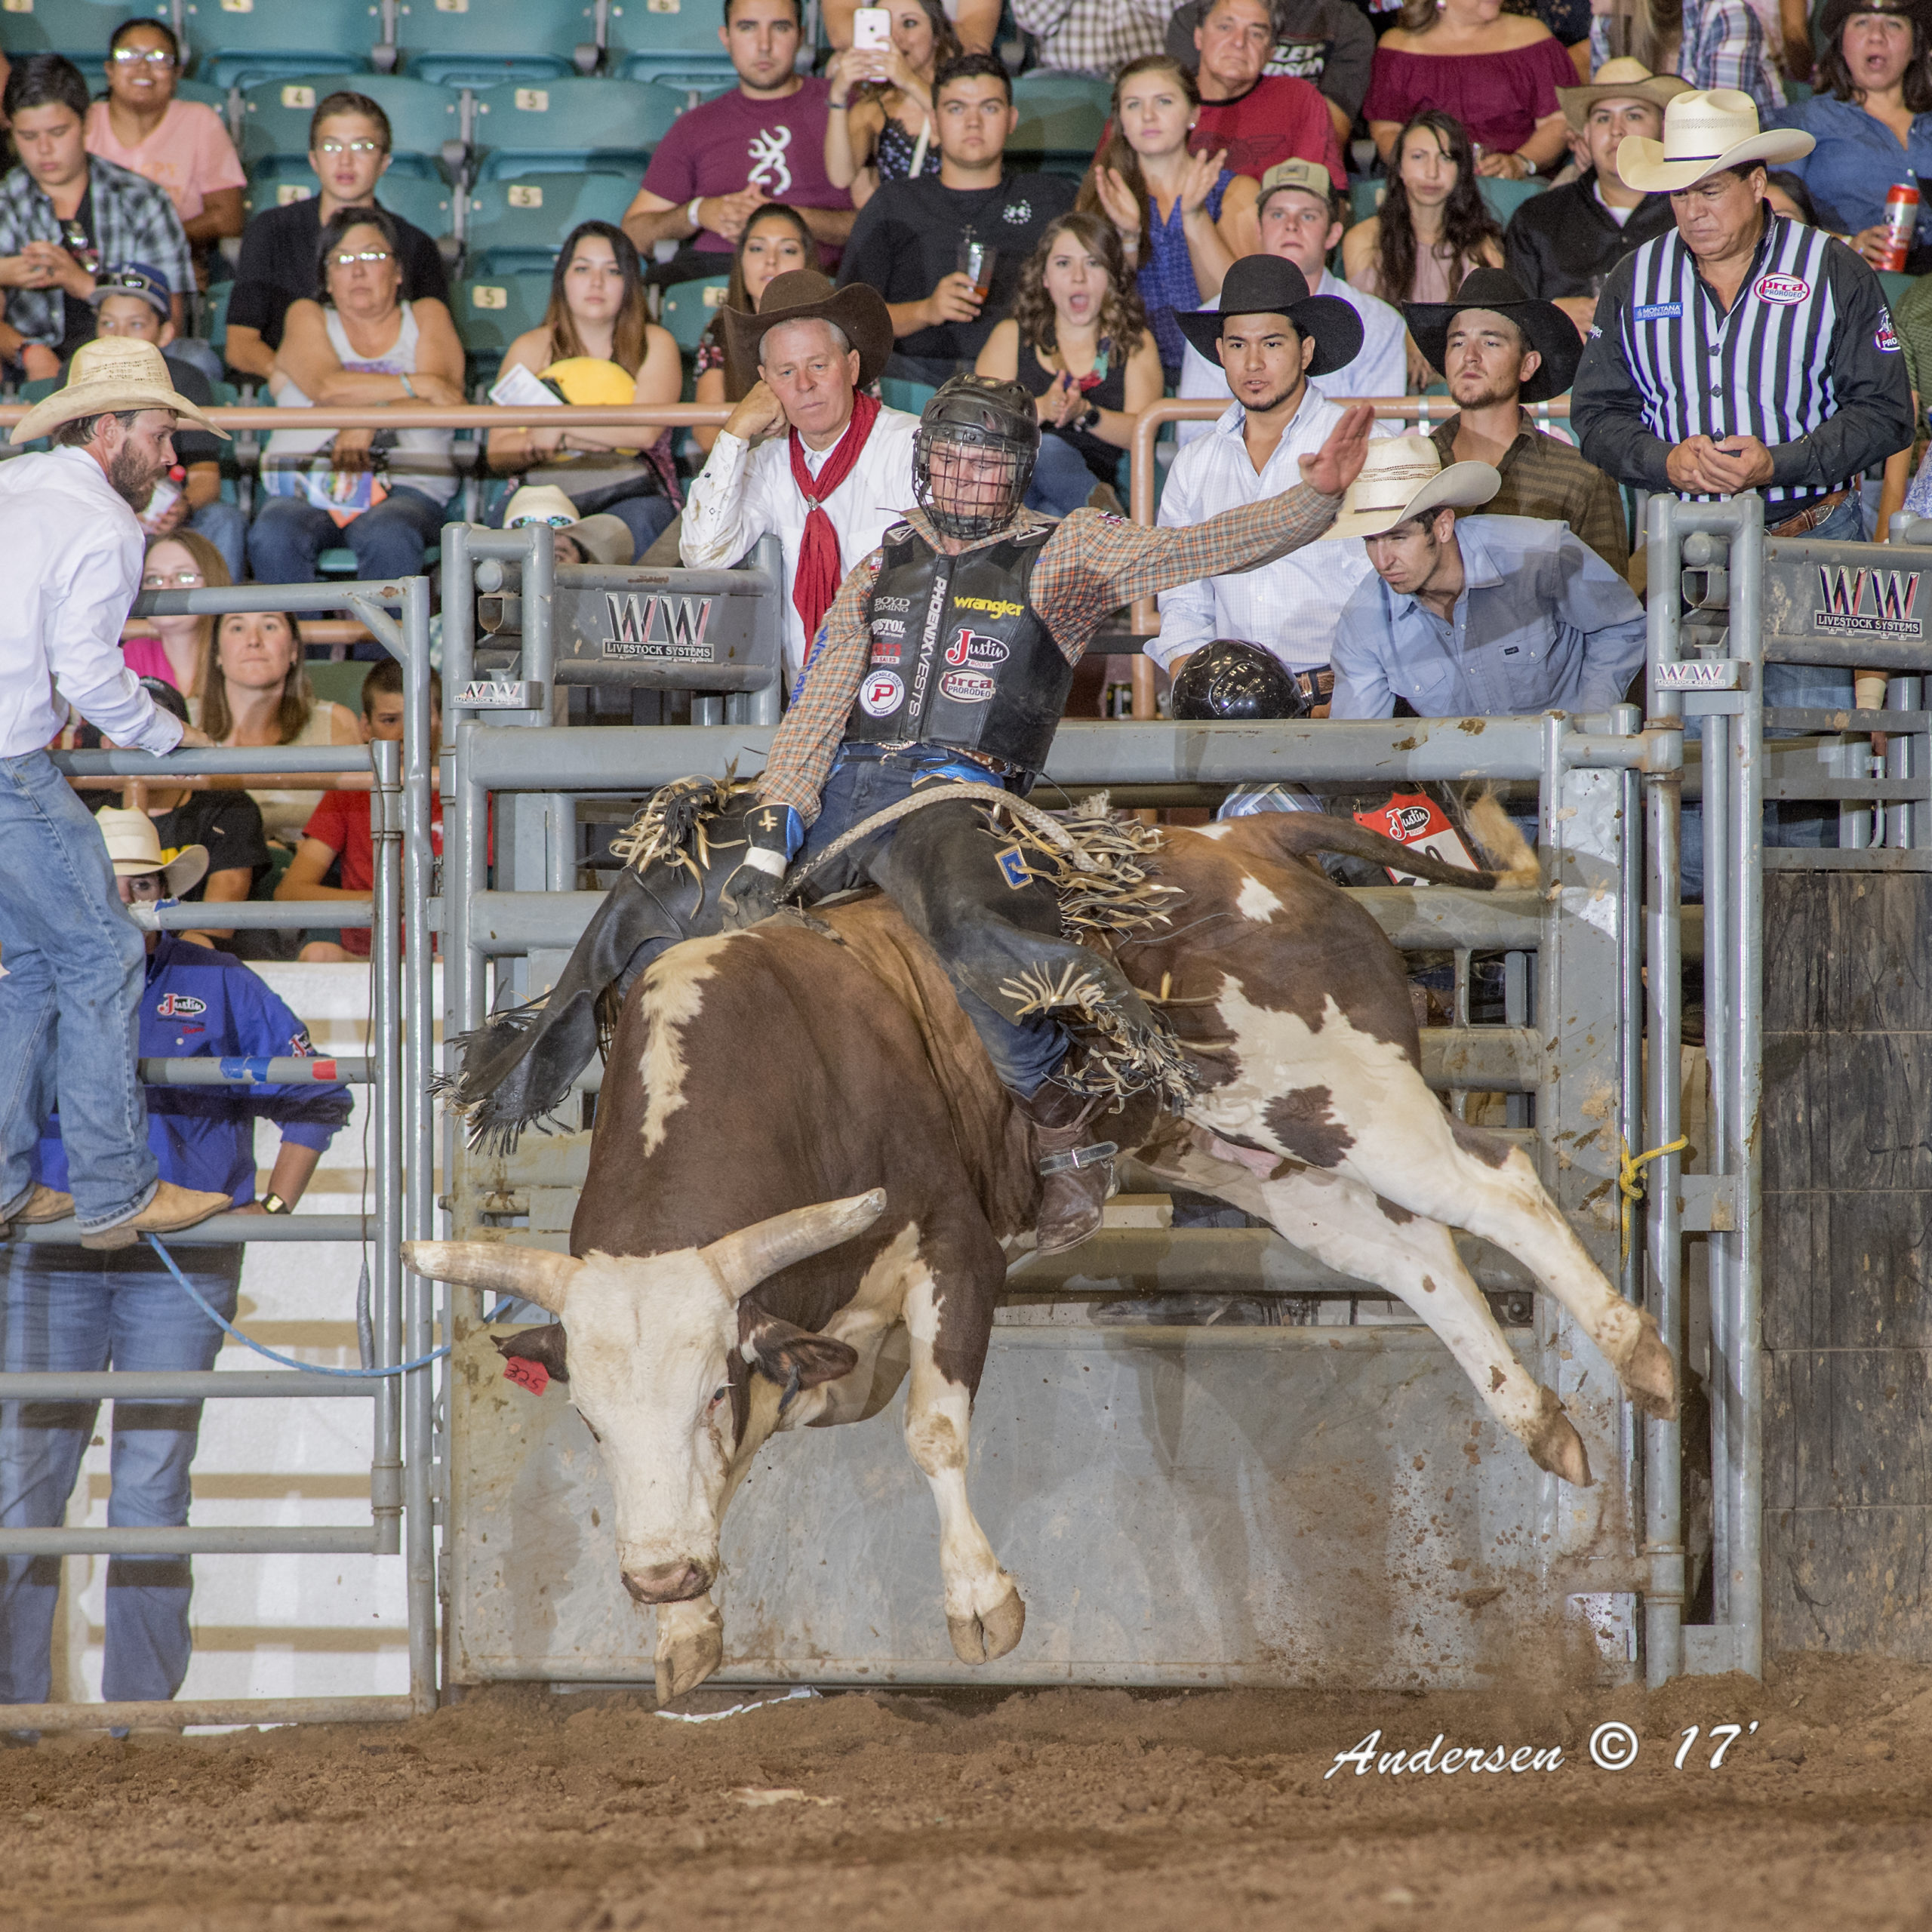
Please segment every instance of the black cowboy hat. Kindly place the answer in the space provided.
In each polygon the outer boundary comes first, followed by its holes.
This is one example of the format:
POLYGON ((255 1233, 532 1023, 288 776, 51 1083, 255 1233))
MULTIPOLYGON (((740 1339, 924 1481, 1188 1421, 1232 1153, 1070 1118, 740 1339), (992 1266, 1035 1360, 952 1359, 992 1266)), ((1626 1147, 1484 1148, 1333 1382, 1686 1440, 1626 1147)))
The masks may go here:
POLYGON ((839 289, 817 269, 792 270, 775 278, 766 287, 755 315, 727 306, 721 310, 728 363, 748 388, 755 379, 764 333, 786 323, 823 319, 841 328, 861 359, 857 386, 865 388, 881 374, 894 347, 891 320, 884 299, 868 285, 856 284, 839 289))
POLYGON ((1356 309, 1340 297, 1311 294, 1302 271, 1294 263, 1272 254, 1243 257, 1232 265, 1222 283, 1219 310, 1177 313, 1175 318, 1186 338, 1211 364, 1217 361, 1216 349, 1224 317, 1255 314, 1284 314, 1301 334, 1313 338, 1316 351, 1306 372, 1311 378, 1331 373, 1352 361, 1363 345, 1363 326, 1356 309))
POLYGON ((1897 14, 1909 18, 1918 26, 1921 46, 1932 42, 1932 8, 1924 0, 1829 0, 1821 17, 1820 32, 1827 46, 1837 39, 1847 20, 1854 14, 1872 13, 1897 14))
POLYGON ((1522 330, 1527 346, 1539 352, 1542 365, 1521 387, 1520 400, 1532 404, 1561 395, 1571 387, 1584 346, 1574 325, 1554 303, 1530 297, 1508 271, 1485 267, 1472 270, 1464 279, 1451 301, 1403 304, 1403 313, 1417 346, 1433 369, 1443 369, 1447 337, 1455 315, 1475 308, 1503 314, 1522 330))

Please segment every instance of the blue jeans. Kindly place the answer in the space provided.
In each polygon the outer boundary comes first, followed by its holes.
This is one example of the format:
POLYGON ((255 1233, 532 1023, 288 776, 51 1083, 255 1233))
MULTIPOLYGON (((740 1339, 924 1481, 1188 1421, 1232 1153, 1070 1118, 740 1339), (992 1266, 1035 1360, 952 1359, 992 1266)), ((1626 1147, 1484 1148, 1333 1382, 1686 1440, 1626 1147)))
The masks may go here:
POLYGON ((186 527, 207 539, 220 552, 233 583, 239 584, 247 580, 246 542, 248 518, 238 505, 218 499, 195 510, 187 519, 186 527))
POLYGON ((119 903, 106 846, 95 822, 44 751, 0 760, 0 1214, 21 1201, 32 1186, 31 1160, 47 1119, 58 1103, 78 1221, 90 1232, 128 1219, 148 1203, 158 1180, 157 1162, 148 1144, 148 1111, 136 1071, 138 1008, 145 979, 145 940, 119 903))
POLYGON ((445 519, 443 506, 416 489, 399 485, 380 503, 339 528, 328 513, 302 499, 271 497, 257 513, 248 534, 248 553, 255 581, 264 583, 296 583, 316 580, 318 558, 324 549, 345 544, 355 555, 358 577, 364 580, 389 580, 421 574, 424 548, 438 541, 445 519))
MULTIPOLYGON (((79 1248, 17 1246, 6 1258, 0 1349, 8 1371, 206 1371, 214 1364, 221 1331, 187 1298, 146 1246, 97 1254, 79 1248)), ((179 1556, 114 1557, 108 1564, 103 1696, 109 1701, 171 1699, 180 1690, 190 1658, 191 1561, 179 1556)), ((114 1406, 109 1523, 131 1527, 183 1525, 189 1518, 190 1467, 197 1444, 200 1402, 118 1401, 114 1406)), ((99 1412, 95 1402, 42 1401, 0 1403, 0 1523, 12 1529, 60 1525, 99 1412)), ((51 1635, 60 1579, 57 1558, 17 1556, 0 1558, 0 1701, 41 1703, 49 1696, 51 1635)), ((243 1251, 238 1247, 184 1249, 183 1273, 227 1319, 235 1314, 243 1251)))
POLYGON ((1085 506, 1097 481, 1093 472, 1074 445, 1063 437, 1048 431, 1042 435, 1040 449, 1025 501, 1027 507, 1046 515, 1062 518, 1085 506))

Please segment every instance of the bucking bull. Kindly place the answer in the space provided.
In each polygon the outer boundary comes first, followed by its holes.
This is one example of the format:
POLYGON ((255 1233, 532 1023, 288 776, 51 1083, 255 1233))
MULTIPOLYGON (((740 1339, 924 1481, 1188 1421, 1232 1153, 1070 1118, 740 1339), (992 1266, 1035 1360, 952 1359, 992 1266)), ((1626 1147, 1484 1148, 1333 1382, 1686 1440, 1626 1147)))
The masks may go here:
MULTIPOLYGON (((598 1443, 614 1494, 618 1561, 629 1594, 658 1608, 657 1690, 671 1698, 699 1684, 722 1662, 722 1620, 712 1601, 725 1507, 774 1432, 872 1417, 906 1380, 905 1440, 936 1499, 946 1614, 956 1654, 975 1663, 1011 1651, 1024 1627, 1022 1598, 971 1512, 966 1481, 970 1416, 1013 1239, 1031 1226, 1038 1189, 1025 1131, 932 952, 875 894, 719 936, 712 854, 734 848, 743 797, 718 790, 674 857, 623 874, 546 1002, 498 1019, 469 1041, 451 1098, 480 1137, 506 1137, 559 1102, 620 1001, 568 1257, 483 1241, 411 1243, 405 1259, 421 1274, 528 1298, 557 1319, 498 1343, 562 1378, 598 1443)), ((1652 1320, 1620 1297, 1587 1256, 1520 1148, 1456 1121, 1423 1081, 1417 1026, 1401 960, 1368 913, 1327 880, 1314 855, 1337 851, 1469 890, 1528 882, 1535 861, 1494 808, 1472 826, 1514 869, 1472 875, 1323 814, 1269 814, 1147 835, 1141 869, 1164 909, 1106 942, 1127 978, 1168 1018, 1198 1085, 1183 1115, 1131 1100, 1105 1130, 1162 1180, 1234 1204, 1333 1268, 1395 1294, 1447 1344, 1496 1418, 1541 1467, 1577 1485, 1592 1480, 1583 1443, 1556 1398, 1515 1359, 1451 1238, 1459 1226, 1512 1254, 1571 1313, 1647 1414, 1675 1414, 1673 1366, 1652 1320)))

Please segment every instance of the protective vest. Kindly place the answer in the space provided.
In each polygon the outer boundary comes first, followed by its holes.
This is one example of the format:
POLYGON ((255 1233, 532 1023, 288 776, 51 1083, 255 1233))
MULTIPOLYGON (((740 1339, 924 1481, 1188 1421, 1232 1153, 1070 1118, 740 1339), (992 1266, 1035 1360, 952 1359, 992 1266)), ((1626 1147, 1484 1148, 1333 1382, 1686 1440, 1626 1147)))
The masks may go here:
POLYGON ((921 741, 955 746, 1037 772, 1044 768, 1074 672, 1030 603, 1030 577, 1054 525, 1038 527, 954 558, 937 552, 909 525, 899 524, 884 534, 882 563, 869 602, 870 659, 846 729, 847 740, 894 746, 921 741))

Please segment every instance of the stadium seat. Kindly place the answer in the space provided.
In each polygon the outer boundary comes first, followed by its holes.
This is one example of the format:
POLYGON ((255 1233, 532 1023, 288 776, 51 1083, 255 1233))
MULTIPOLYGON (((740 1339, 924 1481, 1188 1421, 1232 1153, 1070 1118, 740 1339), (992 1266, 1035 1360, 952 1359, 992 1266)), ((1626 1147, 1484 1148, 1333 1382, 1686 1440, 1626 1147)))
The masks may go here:
POLYGON ((885 406, 916 416, 921 414, 925 405, 938 392, 935 386, 901 378, 883 377, 880 378, 880 397, 885 406))
POLYGON ((574 175, 540 174, 512 181, 494 180, 480 184, 470 197, 466 236, 475 273, 493 278, 518 269, 540 269, 547 273, 566 235, 580 223, 590 219, 619 223, 636 192, 635 177, 595 172, 574 175))
POLYGON ((1546 191, 1549 183, 1540 179, 1515 180, 1480 177, 1478 184, 1481 197, 1492 215, 1506 229, 1514 214, 1526 202, 1546 191))
POLYGON ((477 97, 472 137, 482 158, 478 176, 485 183, 538 173, 548 174, 589 169, 640 177, 651 153, 682 107, 681 98, 669 89, 616 79, 568 76, 542 84, 505 85, 477 97))
POLYGON ((360 72, 370 66, 370 55, 381 33, 382 11, 376 0, 191 0, 186 10, 185 35, 196 57, 197 78, 223 88, 246 88, 270 78, 360 72))
POLYGON ((1369 219, 1377 212, 1388 185, 1386 180, 1378 177, 1352 180, 1349 191, 1352 220, 1356 223, 1369 219))
POLYGON ((1877 271, 1888 305, 1894 306, 1902 300, 1918 278, 1912 275, 1896 271, 1877 271))
POLYGON ((98 91, 104 85, 100 71, 112 33, 128 17, 171 19, 169 0, 8 0, 4 9, 5 52, 15 61, 28 54, 54 52, 65 54, 82 67, 93 88, 98 91))
POLYGON ((500 358, 514 338, 542 323, 548 304, 552 272, 548 269, 526 270, 460 283, 455 291, 456 324, 467 355, 478 365, 478 374, 494 377, 494 369, 479 366, 500 358))
POLYGON ((659 320, 675 340, 681 352, 688 355, 694 352, 704 331, 722 303, 729 280, 727 275, 675 284, 665 290, 659 320))
POLYGON ((424 81, 453 88, 487 88, 508 82, 536 82, 573 72, 575 45, 590 38, 582 17, 582 0, 404 0, 395 8, 397 48, 406 71, 424 81))
MULTIPOLYGON (((377 198, 384 207, 434 238, 451 233, 453 223, 453 190, 439 178, 425 178, 391 169, 380 183, 377 198)), ((319 183, 305 160, 263 162, 251 170, 245 198, 249 213, 309 197, 318 192, 319 183)))
MULTIPOLYGON (((377 102, 390 122, 394 152, 388 180, 399 171, 422 177, 442 177, 441 152, 445 143, 461 139, 460 100, 449 91, 412 77, 371 73, 354 77, 352 89, 377 102)), ((243 95, 241 156, 247 167, 272 159, 297 162, 308 152, 310 119, 316 104, 344 84, 340 75, 324 75, 272 81, 248 88, 243 95)))
POLYGON ((1109 115, 1111 91, 1108 82, 1094 77, 1042 70, 1023 74, 1014 83, 1014 105, 1020 119, 1006 146, 1010 154, 1038 158, 1046 172, 1082 175, 1092 160, 1109 115))
POLYGON ((609 8, 608 66, 627 80, 663 80, 681 88, 707 93, 734 84, 735 75, 718 36, 720 10, 705 0, 626 0, 609 8))

